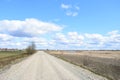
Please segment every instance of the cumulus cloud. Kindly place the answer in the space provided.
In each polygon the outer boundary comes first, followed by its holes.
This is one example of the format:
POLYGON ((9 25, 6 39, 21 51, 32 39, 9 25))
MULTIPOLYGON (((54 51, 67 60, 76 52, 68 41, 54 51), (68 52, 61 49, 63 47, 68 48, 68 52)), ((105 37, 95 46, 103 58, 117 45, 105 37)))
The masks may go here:
POLYGON ((12 37, 14 36, 12 36, 5 34, 0 34, 0 41, 8 41, 14 38, 12 37))
POLYGON ((68 32, 68 34, 69 42, 72 43, 79 45, 80 45, 84 42, 81 42, 84 40, 84 36, 81 35, 76 32, 68 32))
POLYGON ((90 34, 86 33, 88 34, 84 34, 85 38, 84 44, 87 50, 88 49, 97 49, 100 48, 98 49, 102 48, 106 40, 106 36, 104 36, 100 34, 90 34))
POLYGON ((72 5, 64 4, 62 2, 61 7, 63 9, 64 9, 66 15, 69 16, 77 16, 80 8, 78 8, 80 7, 76 5, 72 5))
POLYGON ((55 37, 54 41, 55 39, 56 43, 63 45, 66 45, 68 42, 69 44, 69 42, 65 35, 61 33, 57 33, 55 36, 55 37))
POLYGON ((75 6, 76 10, 79 10, 80 8, 81 7, 75 6))
POLYGON ((39 35, 44 34, 51 32, 55 32, 63 30, 61 29, 63 28, 59 25, 53 23, 41 21, 36 19, 30 18, 28 19, 23 20, 25 21, 19 20, 1 20, 0 23, 0 33, 7 33, 14 36, 21 37, 31 37, 39 35))
POLYGON ((82 35, 79 35, 77 32, 69 32, 66 35, 61 33, 57 33, 54 39, 55 40, 55 42, 57 45, 59 49, 69 49, 69 48, 72 48, 73 49, 73 48, 76 48, 82 46, 84 38, 82 35), (74 47, 72 48, 72 47, 74 47), (60 48, 61 47, 61 48, 60 48))
POLYGON ((90 50, 95 49, 93 50, 100 49, 104 49, 102 50, 107 49, 114 49, 112 50, 116 49, 120 49, 119 47, 120 45, 120 36, 119 31, 112 31, 108 33, 107 33, 104 35, 96 33, 92 34, 87 33, 83 34, 79 34, 76 32, 68 32, 67 34, 63 34, 61 33, 57 34, 54 40, 55 40, 56 44, 60 44, 57 46, 64 47, 63 49, 92 49, 90 50))
POLYGON ((22 41, 21 43, 21 38, 15 37, 8 34, 0 34, 0 48, 25 48, 26 45, 25 42, 22 41), (24 46, 23 47, 23 45, 24 45, 24 46))
POLYGON ((1 46, 0 44, 0 48, 11 48, 9 49, 13 48, 20 49, 25 49, 29 44, 25 42, 19 42, 7 41, 3 41, 5 42, 0 42, 1 46))
POLYGON ((108 33, 109 38, 108 36, 107 41, 111 43, 112 45, 112 43, 116 43, 120 44, 120 35, 119 31, 112 31, 108 33))
MULTIPOLYGON (((6 48, 4 47, 13 48, 24 48, 32 42, 35 42, 37 46, 38 49, 89 49, 93 50, 94 48, 94 50, 99 49, 111 49, 113 50, 120 49, 120 32, 118 31, 112 31, 110 32, 109 32, 103 35, 104 34, 92 33, 94 34, 86 33, 80 34, 77 32, 60 33, 60 32, 55 34, 51 34, 53 35, 48 37, 42 36, 26 37, 16 37, 8 34, 2 33, 0 33, 0 45, 1 43, 0 47, 6 48)), ((13 30, 12 28, 11 30, 13 30)))
POLYGON ((86 45, 85 46, 91 49, 112 49, 112 50, 116 49, 120 49, 119 47, 120 45, 120 36, 119 31, 110 31, 112 32, 108 32, 108 33, 104 35, 98 34, 85 34, 86 39, 86 43, 84 42, 86 45))
POLYGON ((117 30, 115 30, 107 33, 110 35, 115 35, 119 34, 119 31, 117 30))
POLYGON ((91 43, 96 44, 100 44, 104 42, 106 37, 105 37, 100 34, 85 34, 85 36, 88 42, 89 41, 91 43))
POLYGON ((108 32, 108 36, 106 40, 106 43, 104 44, 105 48, 106 46, 110 48, 111 49, 120 49, 119 47, 120 45, 120 34, 118 30, 116 30, 114 31, 108 32))
POLYGON ((25 37, 23 41, 26 42, 35 42, 37 44, 43 45, 48 43, 46 39, 45 38, 37 37, 31 37, 33 38, 26 37, 26 39, 25 37))
POLYGON ((78 14, 78 12, 66 12, 66 15, 69 16, 77 16, 78 14))
POLYGON ((61 8, 66 9, 72 8, 71 7, 71 5, 67 5, 62 3, 61 6, 61 8))

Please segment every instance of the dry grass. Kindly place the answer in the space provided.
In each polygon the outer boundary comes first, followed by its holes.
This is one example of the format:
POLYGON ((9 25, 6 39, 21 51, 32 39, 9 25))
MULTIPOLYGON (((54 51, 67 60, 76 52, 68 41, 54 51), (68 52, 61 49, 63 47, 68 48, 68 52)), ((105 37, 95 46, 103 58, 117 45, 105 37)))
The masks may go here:
POLYGON ((3 58, 11 56, 19 55, 20 54, 9 53, 5 53, 7 54, 0 53, 0 59, 3 58))
POLYGON ((120 80, 120 51, 50 51, 48 52, 55 56, 59 57, 72 63, 83 67, 88 69, 96 73, 109 78, 109 79, 116 80, 120 80))
POLYGON ((27 56, 29 55, 25 54, 21 53, 23 52, 15 51, 13 52, 9 51, 11 52, 5 51, 4 52, 0 52, 0 69, 3 68, 8 65, 14 62, 15 60, 26 57, 27 56))

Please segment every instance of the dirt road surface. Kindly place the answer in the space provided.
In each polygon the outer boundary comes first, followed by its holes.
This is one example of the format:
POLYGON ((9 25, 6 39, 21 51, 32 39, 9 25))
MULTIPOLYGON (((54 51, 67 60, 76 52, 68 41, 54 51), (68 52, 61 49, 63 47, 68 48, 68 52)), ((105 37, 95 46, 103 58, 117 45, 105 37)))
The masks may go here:
POLYGON ((102 77, 91 72, 87 70, 82 68, 69 63, 57 58, 50 55, 42 51, 40 51, 36 53, 31 56, 25 60, 23 60, 23 61, 12 66, 11 67, 11 68, 5 71, 0 73, 0 80, 107 80, 106 78, 102 77))

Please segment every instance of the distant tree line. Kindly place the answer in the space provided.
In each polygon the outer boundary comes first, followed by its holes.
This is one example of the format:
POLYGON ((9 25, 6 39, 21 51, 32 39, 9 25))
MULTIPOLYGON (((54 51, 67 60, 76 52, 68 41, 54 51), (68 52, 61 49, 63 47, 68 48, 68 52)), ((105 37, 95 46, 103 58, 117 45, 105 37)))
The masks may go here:
POLYGON ((0 48, 0 51, 18 51, 20 49, 18 49, 10 48, 12 49, 8 48, 0 48))

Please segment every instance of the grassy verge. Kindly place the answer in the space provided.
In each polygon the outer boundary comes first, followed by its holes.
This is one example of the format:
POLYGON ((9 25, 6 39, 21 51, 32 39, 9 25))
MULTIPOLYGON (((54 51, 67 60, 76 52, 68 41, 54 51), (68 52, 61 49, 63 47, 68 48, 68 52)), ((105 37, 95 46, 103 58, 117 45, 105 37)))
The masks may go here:
POLYGON ((21 51, 1 51, 0 54, 0 69, 4 68, 6 66, 17 62, 21 60, 17 60, 20 59, 24 58, 28 56, 28 54, 26 54, 21 51))
POLYGON ((24 52, 22 51, 0 51, 0 59, 3 58, 11 56, 19 55, 20 54, 24 52))

